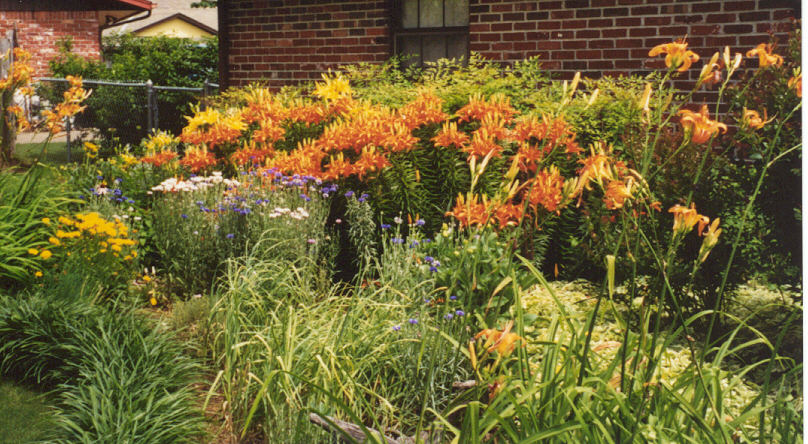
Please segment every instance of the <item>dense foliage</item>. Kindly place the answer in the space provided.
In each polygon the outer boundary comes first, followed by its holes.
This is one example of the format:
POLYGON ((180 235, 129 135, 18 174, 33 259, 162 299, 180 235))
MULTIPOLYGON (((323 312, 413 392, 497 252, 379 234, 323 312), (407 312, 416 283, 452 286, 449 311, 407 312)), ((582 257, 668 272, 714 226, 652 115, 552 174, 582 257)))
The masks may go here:
MULTIPOLYGON (((218 44, 215 38, 200 41, 166 37, 137 37, 130 34, 121 34, 104 38, 101 61, 82 57, 72 52, 71 42, 67 39, 61 43, 59 55, 49 62, 51 72, 57 77, 78 76, 88 79, 128 82, 145 82, 150 79, 156 86, 201 87, 206 82, 216 83, 218 78, 218 44)), ((104 139, 111 142, 136 144, 147 135, 147 104, 145 87, 96 86, 92 96, 86 101, 87 109, 77 119, 76 124, 81 127, 98 129, 104 139)), ((188 114, 200 95, 194 92, 156 91, 157 113, 160 128, 177 134, 186 123, 182 116, 188 114)), ((55 98, 61 94, 62 89, 46 83, 41 86, 46 97, 55 98)))
MULTIPOLYGON (((163 131, 100 159, 97 145, 86 144, 83 162, 51 169, 51 187, 40 186, 41 164, 20 177, 4 171, 0 189, 24 189, 29 196, 0 212, 27 224, 0 225, 0 238, 11 238, 2 284, 17 292, 0 300, 0 371, 55 386, 60 398, 60 440, 71 441, 183 442, 202 439, 259 442, 331 442, 347 437, 346 421, 370 442, 714 442, 799 441, 802 437, 802 376, 800 279, 774 276, 760 258, 776 254, 775 265, 792 262, 778 232, 766 230, 766 217, 791 223, 795 205, 772 206, 760 201, 778 167, 800 151, 801 75, 783 68, 790 62, 765 43, 745 53, 758 64, 742 78, 744 55, 727 50, 706 61, 693 92, 672 92, 668 82, 690 68, 697 56, 679 40, 652 48, 650 56, 666 55, 667 70, 642 78, 552 81, 534 59, 503 68, 473 56, 467 65, 448 62, 402 72, 395 60, 383 65, 350 67, 315 84, 274 92, 257 85, 225 92, 204 109, 194 109, 178 136, 163 131), (730 109, 690 103, 691 95, 712 82, 730 109), (193 396, 213 423, 203 439, 193 396), (751 278, 791 284, 772 289, 742 282, 751 278), (191 390, 202 366, 204 391, 191 390)), ((65 98, 64 112, 78 112, 87 96, 77 78, 65 98)), ((49 126, 54 134, 61 130, 55 116, 49 126)))

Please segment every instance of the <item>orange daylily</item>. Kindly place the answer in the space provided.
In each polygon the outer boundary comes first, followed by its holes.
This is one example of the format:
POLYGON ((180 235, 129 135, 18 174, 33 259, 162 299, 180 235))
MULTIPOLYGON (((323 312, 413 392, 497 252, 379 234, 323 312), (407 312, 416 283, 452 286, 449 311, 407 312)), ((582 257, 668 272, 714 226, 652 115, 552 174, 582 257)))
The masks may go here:
POLYGON ((787 85, 789 89, 794 89, 797 96, 797 97, 801 98, 802 94, 801 93, 801 74, 797 74, 789 79, 787 85))
POLYGON ((448 147, 451 145, 460 148, 469 140, 469 136, 465 133, 458 130, 457 124, 454 122, 446 122, 436 136, 431 139, 436 146, 448 147))
POLYGON ((631 190, 632 186, 632 178, 629 178, 627 182, 620 180, 614 180, 609 182, 605 191, 603 200, 607 209, 613 210, 622 208, 626 200, 633 197, 631 190))
POLYGON ((717 226, 720 224, 720 218, 716 218, 709 227, 707 231, 704 235, 704 239, 702 245, 700 249, 698 258, 699 262, 704 262, 712 249, 717 244, 718 238, 723 230, 717 226))
POLYGON ((549 169, 545 169, 538 172, 533 180, 533 184, 529 186, 528 200, 535 210, 540 204, 549 212, 558 211, 562 205, 564 184, 564 180, 556 166, 550 166, 549 169))
POLYGON ((753 110, 749 110, 744 107, 742 117, 742 125, 749 128, 755 129, 759 129, 763 128, 766 124, 772 121, 774 118, 767 120, 767 112, 764 108, 764 115, 762 119, 758 112, 753 110))
POLYGON ((699 61, 699 56, 695 53, 687 49, 687 43, 683 40, 679 40, 669 43, 657 45, 649 51, 649 57, 654 57, 660 54, 666 54, 665 63, 668 68, 675 69, 680 72, 688 70, 694 62, 699 61))
POLYGON ((689 208, 676 204, 667 211, 674 214, 674 220, 673 231, 684 235, 691 231, 696 224, 698 224, 698 235, 701 236, 704 228, 709 222, 709 218, 700 214, 696 211, 695 204, 692 202, 689 208))
POLYGON ((698 114, 684 108, 677 113, 682 116, 680 121, 685 130, 691 132, 691 143, 701 144, 706 142, 718 132, 724 133, 728 130, 726 125, 709 119, 708 105, 704 104, 698 114))
POLYGON ((499 355, 504 357, 510 355, 515 348, 515 342, 522 341, 524 345, 524 339, 518 335, 510 332, 513 326, 513 322, 511 319, 502 331, 495 329, 484 329, 475 335, 475 340, 485 336, 486 341, 484 345, 487 349, 486 352, 491 353, 496 350, 499 355))
POLYGON ((464 195, 459 194, 456 200, 456 204, 452 211, 446 213, 446 216, 452 216, 457 219, 461 227, 477 225, 481 226, 487 223, 488 219, 488 205, 485 197, 483 197, 483 201, 479 203, 477 194, 470 197, 467 203, 464 195))
POLYGON ((759 60, 759 67, 764 68, 770 66, 780 67, 783 63, 783 58, 779 55, 772 53, 772 45, 767 43, 761 43, 755 48, 746 53, 747 57, 753 57, 758 56, 759 60))

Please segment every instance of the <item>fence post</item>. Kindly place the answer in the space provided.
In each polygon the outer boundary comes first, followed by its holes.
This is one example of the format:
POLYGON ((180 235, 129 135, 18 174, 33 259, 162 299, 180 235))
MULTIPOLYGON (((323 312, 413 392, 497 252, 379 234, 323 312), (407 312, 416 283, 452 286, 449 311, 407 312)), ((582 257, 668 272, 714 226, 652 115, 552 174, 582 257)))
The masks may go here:
POLYGON ((147 99, 147 132, 151 135, 154 125, 154 117, 153 113, 154 109, 154 94, 153 83, 150 79, 146 81, 147 99))
POLYGON ((70 117, 66 117, 65 120, 66 143, 67 162, 69 163, 71 160, 71 134, 72 126, 70 117))
POLYGON ((210 93, 210 82, 206 79, 203 84, 201 109, 205 111, 207 107, 206 103, 206 100, 210 93))

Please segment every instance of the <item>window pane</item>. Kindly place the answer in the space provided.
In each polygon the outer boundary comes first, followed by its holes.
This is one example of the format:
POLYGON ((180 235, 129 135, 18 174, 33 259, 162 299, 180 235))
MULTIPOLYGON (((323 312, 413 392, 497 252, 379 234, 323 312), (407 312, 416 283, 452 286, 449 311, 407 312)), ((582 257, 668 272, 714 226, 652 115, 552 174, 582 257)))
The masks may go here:
POLYGON ((431 61, 435 61, 441 58, 446 58, 446 37, 442 36, 423 36, 423 62, 431 61))
POLYGON ((443 27, 443 0, 420 0, 420 28, 429 27, 443 27))
POLYGON ((468 40, 466 35, 448 35, 447 54, 447 58, 453 58, 458 60, 462 59, 467 62, 468 54, 468 40))
POLYGON ((445 26, 467 26, 469 21, 469 17, 468 0, 445 0, 445 26))
POLYGON ((403 0, 401 21, 402 20, 401 26, 406 29, 417 28, 418 26, 418 0, 403 0))
POLYGON ((419 55, 420 51, 420 41, 421 37, 417 36, 408 36, 406 37, 400 37, 399 42, 400 53, 404 56, 414 55, 403 62, 404 66, 418 65, 422 62, 419 55))

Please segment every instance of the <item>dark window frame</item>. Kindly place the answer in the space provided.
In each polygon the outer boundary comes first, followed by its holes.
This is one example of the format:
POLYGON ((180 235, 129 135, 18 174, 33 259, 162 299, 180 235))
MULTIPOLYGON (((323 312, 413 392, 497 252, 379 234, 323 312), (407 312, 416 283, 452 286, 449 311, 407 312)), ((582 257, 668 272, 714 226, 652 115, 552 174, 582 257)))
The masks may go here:
MULTIPOLYGON (((403 8, 405 0, 390 0, 391 14, 391 27, 393 55, 400 55, 402 50, 400 43, 400 38, 409 37, 420 37, 420 51, 418 55, 418 61, 412 65, 424 67, 423 52, 423 37, 434 36, 448 37, 451 36, 461 36, 465 37, 466 51, 463 55, 463 63, 466 64, 470 56, 470 48, 469 25, 464 26, 430 27, 404 28, 402 22, 403 8)), ((445 23, 446 19, 446 2, 443 0, 442 5, 443 22, 445 23)), ((418 5, 417 16, 420 26, 420 10, 421 0, 417 0, 418 5)), ((445 51, 448 55, 449 49, 449 39, 447 38, 445 42, 445 51)))

